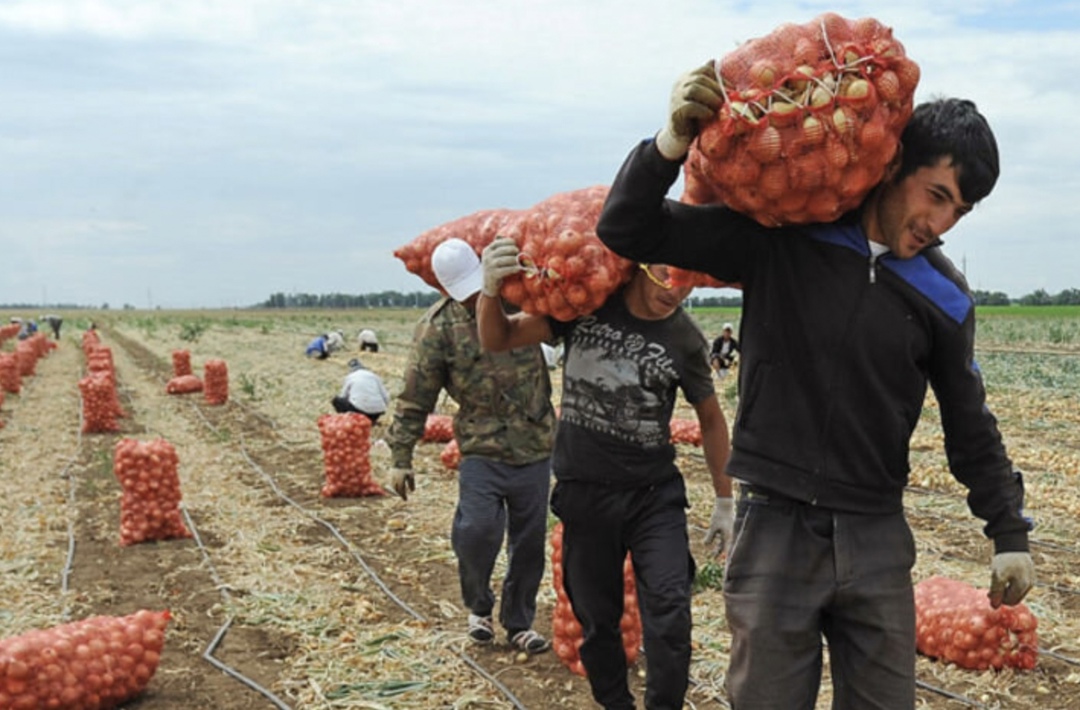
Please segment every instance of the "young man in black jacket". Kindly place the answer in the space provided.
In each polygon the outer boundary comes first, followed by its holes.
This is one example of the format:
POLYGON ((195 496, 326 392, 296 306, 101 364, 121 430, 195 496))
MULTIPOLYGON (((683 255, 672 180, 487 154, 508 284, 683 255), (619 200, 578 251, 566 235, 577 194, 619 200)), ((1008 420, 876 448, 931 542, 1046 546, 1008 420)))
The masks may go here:
POLYGON ((939 248, 939 238, 991 191, 998 176, 998 152, 991 128, 970 100, 942 99, 917 107, 901 138, 902 150, 858 209, 834 223, 770 228, 722 206, 692 206, 665 199, 702 121, 710 120, 723 100, 712 62, 681 77, 673 90, 667 126, 634 149, 617 175, 596 231, 607 246, 626 258, 693 269, 742 286, 740 398, 728 471, 740 484, 733 547, 726 566, 725 609, 733 640, 727 686, 735 709, 813 707, 820 683, 823 635, 828 642, 836 707, 910 708, 914 706, 915 626, 911 569, 915 560, 914 540, 903 513, 902 496, 909 472, 908 446, 930 384, 940 407, 947 457, 953 475, 969 489, 968 503, 994 544, 990 593, 992 606, 1019 604, 1034 582, 1021 477, 1007 455, 973 355, 974 305, 965 280, 939 248))

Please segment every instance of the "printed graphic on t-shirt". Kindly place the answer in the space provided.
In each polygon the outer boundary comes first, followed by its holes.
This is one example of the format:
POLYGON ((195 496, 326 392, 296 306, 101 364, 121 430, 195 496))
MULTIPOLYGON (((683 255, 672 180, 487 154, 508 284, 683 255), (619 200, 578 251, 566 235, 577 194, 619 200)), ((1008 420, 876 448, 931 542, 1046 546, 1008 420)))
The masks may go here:
POLYGON ((629 332, 607 323, 600 323, 591 317, 586 317, 575 327, 565 366, 561 418, 568 423, 606 434, 643 447, 650 448, 666 444, 670 438, 664 423, 672 408, 678 374, 673 359, 662 344, 647 340, 636 332, 629 332))

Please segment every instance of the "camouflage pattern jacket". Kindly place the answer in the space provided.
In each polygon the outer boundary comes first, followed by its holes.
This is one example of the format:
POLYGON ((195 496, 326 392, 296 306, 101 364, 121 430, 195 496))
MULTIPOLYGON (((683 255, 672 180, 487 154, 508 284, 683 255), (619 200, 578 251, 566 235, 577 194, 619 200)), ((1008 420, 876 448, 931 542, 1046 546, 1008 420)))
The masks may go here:
POLYGON ((514 465, 534 463, 550 456, 555 432, 555 415, 551 400, 551 382, 542 351, 538 345, 497 353, 483 351, 480 346, 474 313, 456 301, 444 298, 427 310, 415 329, 412 350, 404 374, 404 389, 398 397, 392 425, 388 437, 394 467, 411 468, 413 448, 422 436, 427 415, 434 411, 440 393, 444 388, 460 407, 454 417, 454 434, 463 457, 476 456, 514 465))

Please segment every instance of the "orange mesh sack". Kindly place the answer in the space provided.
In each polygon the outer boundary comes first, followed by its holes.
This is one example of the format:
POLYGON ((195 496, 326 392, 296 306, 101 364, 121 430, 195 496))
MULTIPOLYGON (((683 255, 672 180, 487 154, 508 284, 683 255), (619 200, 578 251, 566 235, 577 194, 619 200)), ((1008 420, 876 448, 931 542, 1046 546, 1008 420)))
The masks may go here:
POLYGON ((452 416, 432 413, 427 416, 421 441, 428 442, 444 443, 449 442, 453 439, 453 421, 452 416))
MULTIPOLYGON (((553 584, 556 594, 556 601, 553 614, 553 635, 552 646, 559 659, 574 673, 581 676, 588 675, 580 658, 580 647, 583 642, 583 629, 573 610, 563 584, 562 553, 563 525, 560 521, 554 528, 551 536, 553 584)), ((636 585, 631 559, 628 553, 624 566, 624 609, 620 624, 627 663, 631 664, 636 661, 642 642, 642 625, 636 591, 636 585)))
POLYGON ((921 71, 889 29, 873 18, 846 19, 834 13, 825 13, 803 25, 785 24, 766 36, 748 41, 716 62, 726 98, 716 120, 705 126, 691 148, 684 167, 685 187, 682 201, 694 204, 723 203, 767 226, 832 221, 858 205, 874 185, 882 179, 887 164, 896 154, 901 133, 913 111, 913 96, 921 71))
POLYGON ((219 359, 208 359, 204 365, 204 397, 206 402, 211 405, 224 405, 228 400, 228 373, 226 361, 219 359))
POLYGON ((446 468, 456 471, 459 467, 461 459, 461 454, 459 446, 456 439, 451 439, 444 447, 440 454, 440 460, 446 468))
POLYGON ((695 420, 678 418, 672 418, 670 423, 671 443, 677 444, 682 443, 697 446, 702 446, 702 434, 699 421, 695 420))
POLYGON ((144 691, 157 669, 164 644, 166 626, 171 617, 169 611, 141 610, 127 616, 95 616, 45 629, 36 629, 0 640, 0 708, 22 709, 61 708, 72 710, 102 710, 119 707, 144 691))
POLYGON ((180 509, 181 493, 178 472, 178 457, 172 444, 160 438, 144 443, 125 437, 116 443, 114 454, 114 473, 122 488, 120 524, 120 545, 126 546, 143 542, 194 537, 182 520, 180 509))
POLYGON ((1004 606, 992 609, 986 591, 956 580, 935 576, 919 582, 915 588, 917 650, 924 655, 954 663, 958 667, 977 670, 1000 669, 1006 666, 1019 669, 1033 669, 1038 656, 1037 619, 1026 605, 1004 606))
POLYGON ((635 264, 609 250, 596 236, 596 226, 609 190, 607 186, 597 186, 554 195, 523 212, 506 226, 501 234, 514 240, 521 252, 520 259, 525 271, 505 278, 500 291, 504 299, 529 313, 548 315, 560 321, 567 321, 592 312, 601 306, 612 293, 631 278, 635 264))
POLYGON ((531 314, 549 315, 559 320, 567 321, 594 311, 620 286, 630 278, 634 264, 610 251, 596 236, 596 225, 609 189, 605 186, 596 186, 556 194, 525 210, 490 210, 479 212, 423 233, 407 245, 395 251, 408 270, 418 275, 435 288, 442 290, 430 268, 430 254, 446 238, 457 237, 469 243, 478 255, 497 235, 511 237, 520 249, 523 272, 504 279, 500 294, 510 303, 531 314))
POLYGON ((517 213, 513 209, 490 209, 480 211, 443 224, 422 233, 405 245, 394 251, 394 256, 402 261, 409 272, 420 276, 425 283, 438 290, 443 291, 431 267, 431 255, 435 248, 444 241, 451 238, 459 238, 470 244, 477 255, 497 236, 504 225, 517 213))
POLYGON ((21 390, 21 378, 15 354, 10 353, 0 353, 0 388, 9 393, 15 394, 19 394, 21 390))
POLYGON ((377 495, 384 495, 385 491, 372 479, 370 457, 370 439, 371 423, 366 415, 351 413, 325 414, 318 418, 317 423, 321 436, 325 473, 325 483, 321 490, 322 497, 353 497, 377 495))
POLYGON ((169 394, 188 394, 202 392, 204 388, 204 383, 199 377, 193 374, 175 376, 168 381, 166 385, 166 392, 169 394))
POLYGON ((192 375, 191 359, 189 350, 174 350, 171 354, 173 366, 173 372, 174 376, 192 375))
POLYGON ((102 433, 115 432, 119 430, 117 420, 117 399, 115 382, 108 372, 91 372, 81 379, 78 384, 82 401, 82 413, 83 421, 81 431, 85 433, 102 433))

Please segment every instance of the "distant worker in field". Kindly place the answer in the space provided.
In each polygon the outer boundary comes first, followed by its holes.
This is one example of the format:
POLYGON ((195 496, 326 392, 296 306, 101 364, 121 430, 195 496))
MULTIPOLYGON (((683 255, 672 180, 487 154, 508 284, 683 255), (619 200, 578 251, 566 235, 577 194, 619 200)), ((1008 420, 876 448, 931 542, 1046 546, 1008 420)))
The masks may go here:
POLYGON ((62 317, 54 314, 50 314, 42 317, 41 320, 47 323, 52 330, 55 340, 59 340, 60 336, 61 328, 63 321, 62 317))
POLYGON ((366 328, 360 331, 358 337, 359 347, 361 352, 369 351, 375 353, 379 352, 379 345, 377 336, 374 330, 366 328))
POLYGON ((738 341, 733 335, 733 327, 731 323, 725 323, 722 328, 722 333, 713 341, 710 354, 710 364, 717 376, 722 379, 726 376, 737 360, 739 349, 738 341))
POLYGON ((330 352, 328 345, 328 334, 324 334, 319 335, 310 342, 305 351, 305 355, 310 358, 314 358, 322 360, 329 358, 330 352))
POLYGON ((349 363, 350 373, 346 376, 340 393, 330 401, 338 413, 356 412, 367 416, 372 424, 376 423, 382 414, 386 412, 390 398, 389 394, 381 378, 367 367, 358 359, 354 358, 349 363))
POLYGON ((331 353, 341 349, 344 345, 344 337, 342 331, 333 331, 321 334, 310 342, 305 351, 306 356, 322 360, 328 358, 331 353))
POLYGON ((449 239, 433 250, 432 267, 448 298, 441 299, 426 312, 415 329, 412 348, 404 374, 404 388, 397 399, 392 426, 387 438, 391 451, 393 488, 404 500, 415 488, 412 460, 415 443, 421 439, 428 414, 432 412, 443 389, 459 404, 452 428, 462 456, 458 472, 459 496, 450 536, 457 559, 463 602, 468 610, 467 634, 475 644, 490 644, 496 638, 492 614, 496 602, 490 580, 505 537, 508 557, 498 618, 513 649, 530 654, 545 652, 551 643, 532 628, 536 611, 536 598, 545 568, 550 459, 555 427, 549 374, 540 348, 535 345, 497 354, 481 350, 474 308, 482 285, 482 269, 478 256, 464 240, 449 239))

